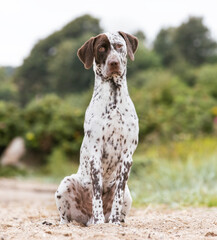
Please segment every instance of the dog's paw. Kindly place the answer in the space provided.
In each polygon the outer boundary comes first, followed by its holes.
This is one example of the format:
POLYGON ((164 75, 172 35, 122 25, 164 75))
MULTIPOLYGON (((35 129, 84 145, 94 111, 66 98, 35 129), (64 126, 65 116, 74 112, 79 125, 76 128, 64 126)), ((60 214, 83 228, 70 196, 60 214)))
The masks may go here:
POLYGON ((105 223, 105 221, 96 219, 95 221, 94 219, 94 224, 101 224, 105 223))
POLYGON ((95 217, 93 222, 95 223, 93 224, 101 224, 105 223, 105 219, 104 216, 98 216, 100 217, 95 217))
POLYGON ((59 224, 63 225, 64 224, 68 224, 69 222, 69 221, 62 218, 61 219, 59 223, 59 224))
POLYGON ((118 226, 120 226, 121 225, 120 220, 116 217, 111 218, 109 219, 109 223, 114 224, 118 226))
POLYGON ((109 223, 112 224, 119 226, 121 226, 121 225, 120 221, 116 220, 118 221, 114 221, 110 220, 109 223))

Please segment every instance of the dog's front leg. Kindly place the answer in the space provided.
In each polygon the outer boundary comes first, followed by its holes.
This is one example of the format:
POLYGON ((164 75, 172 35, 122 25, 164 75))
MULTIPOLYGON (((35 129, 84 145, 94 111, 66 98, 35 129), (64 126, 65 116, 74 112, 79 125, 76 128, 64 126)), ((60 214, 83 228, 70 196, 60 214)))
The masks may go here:
POLYGON ((113 223, 119 225, 121 220, 121 213, 123 202, 125 189, 129 175, 131 166, 132 166, 132 160, 131 160, 127 158, 123 158, 119 163, 119 167, 117 171, 116 188, 114 199, 113 201, 111 213, 109 219, 109 223, 113 223))
POLYGON ((90 163, 90 169, 92 184, 93 194, 92 205, 93 219, 93 223, 96 224, 104 223, 105 222, 105 218, 103 212, 102 192, 102 177, 100 169, 101 169, 101 163, 100 154, 98 154, 94 153, 91 158, 90 163))

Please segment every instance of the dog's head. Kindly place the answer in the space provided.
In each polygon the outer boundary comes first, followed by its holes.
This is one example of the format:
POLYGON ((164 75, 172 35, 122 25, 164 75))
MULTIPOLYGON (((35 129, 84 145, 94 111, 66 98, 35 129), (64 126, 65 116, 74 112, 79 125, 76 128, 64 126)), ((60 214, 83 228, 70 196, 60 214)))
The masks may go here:
POLYGON ((88 40, 77 52, 79 58, 84 65, 86 69, 90 69, 94 62, 94 69, 96 74, 105 79, 109 78, 115 75, 121 76, 125 73, 126 69, 127 59, 127 54, 131 60, 134 60, 134 54, 137 48, 138 44, 138 40, 135 36, 122 32, 117 33, 109 33, 101 34, 88 40))

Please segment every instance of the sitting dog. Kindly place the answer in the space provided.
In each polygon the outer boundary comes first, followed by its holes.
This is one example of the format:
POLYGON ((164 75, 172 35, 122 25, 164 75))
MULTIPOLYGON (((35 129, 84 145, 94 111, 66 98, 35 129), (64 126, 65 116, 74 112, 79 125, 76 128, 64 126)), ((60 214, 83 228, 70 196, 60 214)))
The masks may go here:
POLYGON ((138 46, 138 42, 137 38, 129 34, 122 32, 101 34, 88 40, 78 51, 78 56, 86 69, 90 69, 92 65, 95 73, 95 83, 93 95, 90 103, 86 111, 84 126, 84 137, 80 152, 80 165, 77 173, 63 179, 55 195, 57 207, 59 211, 61 219, 61 223, 66 223, 75 220, 88 226, 90 224, 98 224, 107 222, 117 224, 123 222, 131 207, 132 200, 127 183, 132 163, 132 156, 138 144, 138 133, 139 131, 137 115, 132 101, 129 95, 126 80, 127 54, 131 60, 134 60, 134 54, 138 46))

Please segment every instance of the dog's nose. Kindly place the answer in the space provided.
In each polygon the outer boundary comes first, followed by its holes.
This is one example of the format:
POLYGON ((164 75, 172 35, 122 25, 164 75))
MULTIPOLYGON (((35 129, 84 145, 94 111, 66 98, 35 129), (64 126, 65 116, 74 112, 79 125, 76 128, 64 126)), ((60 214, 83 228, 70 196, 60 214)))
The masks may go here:
POLYGON ((108 59, 107 66, 107 75, 109 76, 113 74, 120 74, 120 63, 118 59, 119 58, 114 57, 110 57, 112 58, 108 59))
POLYGON ((113 60, 109 61, 109 66, 114 67, 118 67, 119 66, 119 62, 116 60, 113 60))

